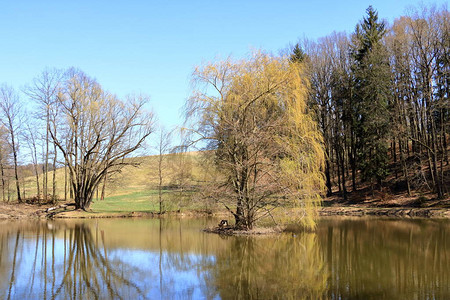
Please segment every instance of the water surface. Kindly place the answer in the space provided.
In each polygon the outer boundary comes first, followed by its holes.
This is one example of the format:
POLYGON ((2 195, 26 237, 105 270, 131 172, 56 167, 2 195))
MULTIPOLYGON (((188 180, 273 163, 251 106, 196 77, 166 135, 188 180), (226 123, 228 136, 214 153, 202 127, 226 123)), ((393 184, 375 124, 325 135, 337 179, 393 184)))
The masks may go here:
POLYGON ((241 237, 224 237, 203 233, 201 229, 218 223, 217 219, 118 219, 0 222, 0 299, 7 299, 247 299, 450 299, 450 222, 446 220, 420 219, 361 219, 329 218, 321 220, 316 232, 298 232, 273 236, 241 237))

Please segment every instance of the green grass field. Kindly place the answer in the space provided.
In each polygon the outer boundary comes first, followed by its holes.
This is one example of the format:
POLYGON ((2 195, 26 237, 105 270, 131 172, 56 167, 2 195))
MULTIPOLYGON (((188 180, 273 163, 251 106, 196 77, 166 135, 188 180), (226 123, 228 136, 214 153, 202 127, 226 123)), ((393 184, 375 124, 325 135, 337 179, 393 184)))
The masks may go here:
POLYGON ((109 196, 102 200, 96 200, 96 198, 91 206, 91 210, 98 212, 109 212, 113 213, 120 212, 153 212, 159 210, 159 205, 157 201, 156 202, 158 191, 144 191, 127 194, 123 195, 109 196))
MULTIPOLYGON (((93 212, 104 213, 147 212, 159 212, 158 182, 158 156, 135 157, 133 162, 138 162, 139 166, 127 166, 119 173, 108 179, 106 186, 105 200, 100 200, 101 185, 90 207, 93 212)), ((206 175, 202 166, 206 165, 198 153, 194 152, 183 155, 175 154, 164 155, 163 164, 163 211, 178 211, 211 209, 213 205, 206 203, 200 203, 191 199, 192 191, 180 190, 180 186, 197 186, 206 180, 206 175)), ((56 196, 61 200, 65 200, 65 171, 62 167, 56 171, 56 196)), ((35 177, 30 176, 24 179, 23 189, 27 198, 37 195, 36 181, 35 177)), ((48 180, 49 194, 52 194, 52 172, 50 172, 48 180)), ((40 174, 40 184, 42 187, 42 174, 40 174)))

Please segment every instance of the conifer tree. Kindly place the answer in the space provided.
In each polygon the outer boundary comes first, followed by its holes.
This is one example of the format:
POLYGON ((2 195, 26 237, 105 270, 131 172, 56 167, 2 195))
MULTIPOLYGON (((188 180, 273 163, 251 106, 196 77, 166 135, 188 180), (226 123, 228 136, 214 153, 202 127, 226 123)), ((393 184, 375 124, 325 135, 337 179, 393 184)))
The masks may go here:
POLYGON ((292 53, 290 56, 290 60, 291 62, 300 63, 304 61, 307 57, 307 55, 300 45, 297 43, 292 51, 292 53))
POLYGON ((352 53, 355 60, 353 69, 355 90, 354 109, 354 117, 356 128, 358 165, 362 175, 362 179, 373 183, 374 179, 380 185, 388 173, 388 161, 389 113, 390 79, 389 56, 382 39, 386 32, 384 22, 378 20, 378 13, 369 5, 366 16, 361 23, 357 25, 354 37, 352 53))

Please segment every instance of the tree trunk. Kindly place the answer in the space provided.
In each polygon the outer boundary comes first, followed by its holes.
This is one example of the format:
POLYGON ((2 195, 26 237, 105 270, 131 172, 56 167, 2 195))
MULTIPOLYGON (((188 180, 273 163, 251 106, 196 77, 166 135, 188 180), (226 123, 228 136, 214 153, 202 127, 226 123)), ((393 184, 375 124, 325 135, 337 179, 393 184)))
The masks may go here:
POLYGON ((8 177, 7 182, 7 203, 11 202, 10 201, 10 199, 11 195, 10 197, 11 192, 10 187, 10 181, 8 177))
POLYGON ((339 155, 338 153, 338 162, 340 165, 341 174, 342 178, 342 188, 343 198, 345 202, 347 199, 346 181, 345 178, 345 168, 344 153, 340 153, 339 155))
POLYGON ((38 204, 41 204, 40 192, 40 188, 39 177, 37 164, 38 163, 34 164, 34 167, 36 180, 37 194, 38 204))
POLYGON ((107 175, 107 173, 104 178, 103 185, 102 184, 101 198, 102 202, 104 200, 106 191, 107 175))
POLYGON ((436 180, 436 189, 438 198, 441 199, 444 197, 443 189, 442 185, 443 185, 440 174, 438 164, 438 149, 436 133, 437 131, 435 124, 433 120, 431 120, 432 126, 432 131, 431 135, 432 147, 433 167, 432 171, 435 175, 434 176, 436 180))
POLYGON ((158 167, 158 172, 159 180, 158 187, 159 205, 159 212, 161 215, 162 211, 162 185, 163 181, 162 170, 162 165, 163 155, 160 150, 159 156, 158 167))
POLYGON ((445 158, 446 164, 447 165, 449 164, 449 160, 447 141, 447 133, 446 135, 445 130, 444 128, 442 129, 443 133, 443 145, 445 158))
POLYGON ((357 190, 356 181, 356 144, 354 140, 354 135, 355 134, 351 133, 351 152, 349 153, 350 155, 350 161, 352 172, 352 190, 353 192, 357 190))
POLYGON ((23 195, 22 198, 25 199, 26 199, 26 195, 25 182, 25 178, 22 179, 22 185, 23 183, 22 187, 22 191, 23 195))
POLYGON ((13 154, 14 164, 14 172, 15 176, 16 186, 18 201, 20 203, 22 203, 22 199, 20 193, 20 186, 18 172, 18 167, 17 150, 15 141, 14 132, 11 131, 11 138, 13 154))
POLYGON ((97 186, 95 186, 89 185, 91 186, 86 186, 83 188, 73 189, 76 191, 74 200, 76 205, 76 209, 81 209, 85 211, 90 207, 94 194, 94 192, 97 186))
MULTIPOLYGON (((69 190, 69 197, 70 199, 74 199, 75 195, 74 197, 74 188, 72 184, 68 184, 69 190)), ((73 175, 69 174, 69 180, 73 177, 71 176, 73 175)))
POLYGON ((395 177, 397 180, 398 176, 397 159, 396 149, 396 145, 395 136, 392 140, 391 148, 392 152, 392 155, 394 164, 394 171, 395 177))
POLYGON ((245 217, 244 212, 243 201, 239 195, 237 202, 236 213, 234 214, 235 220, 235 225, 236 229, 240 229, 245 230, 247 229, 247 226, 245 217))
MULTIPOLYGON (((400 141, 399 140, 399 145, 400 157, 403 173, 407 186, 407 192, 409 197, 411 195, 411 191, 409 177, 408 172, 407 165, 405 160, 403 151, 404 151, 402 144, 404 144, 400 141)), ((407 140, 406 142, 406 148, 407 146, 407 140)))
POLYGON ((43 184, 44 202, 47 203, 48 201, 48 170, 49 150, 49 136, 50 126, 49 111, 47 107, 46 123, 47 122, 46 134, 46 138, 45 143, 46 141, 45 159, 43 169, 44 167, 43 174, 43 184))
POLYGON ((326 160, 325 173, 326 179, 327 195, 326 193, 327 197, 328 197, 332 195, 332 187, 331 183, 330 168, 330 157, 328 152, 325 162, 326 160))
POLYGON ((40 191, 39 176, 37 171, 37 167, 36 170, 36 180, 37 194, 38 204, 41 204, 40 191))
POLYGON ((342 191, 341 178, 341 166, 339 162, 338 153, 337 155, 338 151, 336 151, 336 161, 337 171, 338 187, 338 191, 341 195, 342 191))
POLYGON ((6 201, 5 192, 5 179, 4 168, 3 164, 0 159, 0 168, 2 180, 2 199, 4 203, 6 201))
POLYGON ((67 199, 67 189, 68 181, 67 183, 68 178, 67 173, 67 164, 65 164, 64 167, 64 200, 66 203, 67 199))
POLYGON ((55 204, 56 202, 56 170, 57 152, 57 147, 54 143, 54 154, 52 166, 53 168, 52 193, 52 203, 55 204))

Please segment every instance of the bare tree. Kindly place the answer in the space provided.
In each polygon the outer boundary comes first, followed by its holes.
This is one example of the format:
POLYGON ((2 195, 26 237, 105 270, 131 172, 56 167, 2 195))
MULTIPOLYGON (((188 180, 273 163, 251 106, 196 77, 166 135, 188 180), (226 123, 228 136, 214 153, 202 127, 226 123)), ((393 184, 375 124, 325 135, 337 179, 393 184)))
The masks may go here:
MULTIPOLYGON (((48 193, 48 180, 50 151, 50 136, 51 116, 52 106, 54 109, 54 104, 59 91, 60 91, 64 75, 64 71, 57 69, 46 69, 37 77, 33 80, 32 84, 26 87, 25 92, 30 98, 38 104, 37 117, 43 121, 45 128, 44 138, 45 140, 44 147, 43 182, 43 189, 44 201, 47 201, 48 193)), ((53 168, 53 190, 52 201, 55 201, 55 183, 56 161, 56 146, 54 145, 54 154, 52 170, 53 168)))
POLYGON ((18 170, 18 160, 19 142, 18 138, 20 134, 22 122, 22 107, 20 101, 20 99, 16 93, 13 88, 3 84, 0 88, 0 106, 1 122, 6 129, 9 137, 8 142, 10 145, 13 154, 14 172, 18 202, 21 203, 22 199, 20 192, 20 188, 18 170))
POLYGON ((41 195, 40 185, 39 178, 39 171, 38 167, 39 163, 38 154, 37 152, 38 146, 37 144, 38 140, 36 136, 37 135, 35 129, 37 127, 32 125, 32 124, 27 124, 26 133, 25 135, 24 133, 24 138, 27 143, 30 152, 35 176, 36 178, 37 198, 40 205, 41 195))
POLYGON ((76 207, 85 210, 91 203, 95 192, 100 183, 109 174, 119 171, 122 167, 134 163, 124 158, 141 147, 144 141, 153 132, 153 114, 145 112, 144 106, 147 102, 148 98, 144 96, 128 97, 125 101, 121 101, 114 96, 103 91, 100 85, 81 71, 71 69, 66 74, 67 78, 59 91, 55 103, 52 107, 50 133, 53 141, 61 152, 64 158, 69 172, 70 184, 73 190, 76 207), (56 133, 54 124, 57 120, 62 121, 56 133))
POLYGON ((0 170, 2 190, 2 199, 5 203, 9 197, 6 197, 7 182, 9 182, 7 171, 11 164, 12 157, 12 153, 11 148, 8 142, 8 133, 5 127, 2 124, 0 127, 0 170))
POLYGON ((163 210, 162 190, 163 186, 163 181, 164 175, 163 177, 164 170, 167 170, 164 165, 166 158, 167 160, 167 155, 171 149, 171 132, 167 132, 164 127, 160 127, 159 132, 159 136, 157 148, 158 152, 158 186, 159 208, 159 213, 161 214, 163 210))

